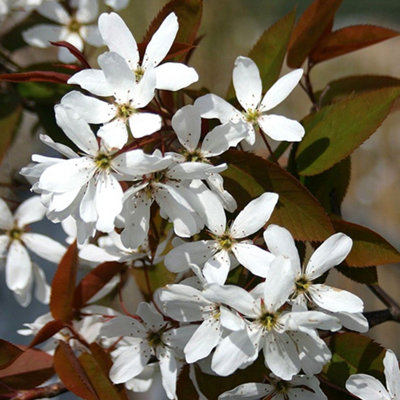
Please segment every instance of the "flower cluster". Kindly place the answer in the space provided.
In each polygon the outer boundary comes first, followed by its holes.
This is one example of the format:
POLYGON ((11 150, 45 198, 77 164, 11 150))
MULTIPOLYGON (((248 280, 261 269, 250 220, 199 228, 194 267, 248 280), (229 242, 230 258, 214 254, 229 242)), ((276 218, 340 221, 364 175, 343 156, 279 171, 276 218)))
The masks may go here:
MULTIPOLYGON (((302 78, 303 69, 296 69, 283 76, 263 94, 262 83, 257 65, 248 57, 237 57, 233 71, 233 84, 240 110, 215 94, 207 93, 186 106, 180 93, 180 108, 170 112, 162 102, 199 80, 196 70, 181 62, 169 61, 179 27, 177 15, 169 13, 145 46, 139 46, 123 20, 114 12, 100 14, 97 26, 98 0, 78 0, 68 10, 55 0, 39 2, 24 2, 55 23, 32 27, 24 33, 25 41, 34 46, 47 47, 50 41, 67 41, 82 51, 85 43, 95 46, 107 45, 108 50, 98 56, 98 68, 83 68, 69 78, 68 83, 82 89, 69 91, 55 107, 55 121, 73 145, 69 147, 42 134, 42 142, 59 153, 61 157, 33 154, 32 162, 20 171, 29 181, 36 196, 21 204, 13 217, 4 201, 0 201, 0 254, 6 257, 6 283, 23 306, 29 304, 32 282, 36 279, 37 299, 48 302, 49 292, 42 270, 31 262, 26 248, 51 261, 58 263, 66 248, 44 236, 28 232, 27 225, 46 216, 53 222, 62 223, 70 243, 77 239, 80 259, 91 266, 110 261, 126 264, 127 268, 163 266, 174 276, 174 282, 157 289, 149 302, 140 302, 134 315, 92 305, 82 308, 76 321, 57 333, 46 350, 52 353, 59 340, 69 340, 73 350, 80 353, 82 343, 73 341, 69 333, 76 333, 88 343, 97 342, 110 353, 113 363, 109 375, 111 381, 135 392, 147 391, 158 375, 168 399, 177 399, 177 380, 184 365, 188 364, 191 378, 200 398, 204 398, 196 378, 196 370, 225 377, 262 359, 265 368, 264 381, 244 383, 220 395, 218 399, 326 399, 316 376, 331 359, 331 353, 321 334, 329 335, 343 328, 360 332, 368 331, 362 300, 352 293, 323 284, 326 272, 344 261, 352 249, 352 239, 343 233, 335 233, 314 249, 308 247, 307 262, 288 229, 269 222, 280 205, 279 193, 270 192, 258 193, 239 212, 234 196, 225 189, 222 173, 230 167, 223 160, 224 153, 243 144, 252 151, 257 135, 265 135, 277 141, 300 142, 306 132, 299 122, 270 112, 289 95, 302 78)), ((355 374, 347 383, 348 390, 361 398, 371 399, 362 385, 366 382, 387 398, 396 397, 397 387, 388 377, 388 396, 372 378, 355 374)), ((47 313, 21 331, 24 335, 35 334, 53 318, 47 313)), ((92 303, 123 284, 118 274, 103 289, 87 302, 92 303)), ((65 48, 60 48, 59 59, 66 63, 75 61, 65 48)), ((393 353, 387 352, 384 368, 394 370, 393 353)), ((124 7, 127 1, 107 0, 106 4, 117 9, 124 7)), ((0 5, 3 14, 8 3, 3 1, 0 5)))

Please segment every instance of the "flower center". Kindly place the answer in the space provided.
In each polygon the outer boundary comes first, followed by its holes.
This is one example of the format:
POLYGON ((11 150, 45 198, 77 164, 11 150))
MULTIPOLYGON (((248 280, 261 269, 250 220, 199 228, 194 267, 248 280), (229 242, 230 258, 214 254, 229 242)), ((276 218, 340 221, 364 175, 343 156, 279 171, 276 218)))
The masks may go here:
POLYGON ((290 387, 289 386, 288 382, 280 381, 278 381, 274 384, 276 393, 283 394, 287 393, 290 387))
POLYGON ((138 83, 141 79, 143 76, 145 72, 145 71, 141 66, 137 66, 139 67, 133 71, 135 75, 136 82, 138 83))
POLYGON ((200 150, 198 149, 195 150, 191 152, 188 151, 184 151, 183 154, 184 158, 185 156, 186 161, 191 162, 207 162, 209 161, 205 158, 203 156, 200 150))
POLYGON ((224 234, 218 238, 217 239, 220 249, 226 250, 230 250, 232 247, 234 243, 234 239, 227 233, 224 234))
POLYGON ((250 123, 255 124, 257 121, 260 115, 260 114, 259 110, 255 109, 248 109, 246 113, 245 111, 243 114, 247 122, 250 123))
POLYGON ((162 339, 162 333, 158 331, 156 332, 149 332, 147 336, 147 340, 150 347, 156 347, 163 344, 162 339))
POLYGON ((279 314, 275 313, 268 312, 264 312, 258 320, 259 323, 265 330, 270 331, 276 326, 278 322, 278 318, 279 314))
POLYGON ((311 282, 304 276, 301 276, 301 277, 297 279, 295 283, 296 291, 297 294, 303 293, 307 292, 310 286, 311 286, 311 282))
POLYGON ((122 104, 118 105, 117 113, 117 117, 126 121, 130 116, 136 112, 136 109, 132 107, 130 103, 126 104, 122 104))
POLYGON ((12 240, 20 240, 22 235, 25 232, 22 229, 15 227, 13 228, 7 232, 7 234, 10 238, 12 240))
POLYGON ((104 153, 99 153, 94 160, 97 168, 103 170, 107 170, 111 168, 111 166, 112 156, 104 153))
POLYGON ((70 33, 79 33, 81 26, 81 25, 76 19, 72 19, 68 25, 68 29, 70 33))

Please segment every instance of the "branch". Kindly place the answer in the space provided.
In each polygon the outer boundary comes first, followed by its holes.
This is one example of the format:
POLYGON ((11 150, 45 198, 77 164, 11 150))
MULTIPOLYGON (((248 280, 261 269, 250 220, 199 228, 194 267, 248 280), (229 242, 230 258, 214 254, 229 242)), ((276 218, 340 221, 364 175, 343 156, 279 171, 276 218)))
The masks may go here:
POLYGON ((378 285, 368 285, 368 287, 375 295, 378 298, 388 307, 388 312, 390 313, 391 319, 397 322, 400 322, 400 307, 396 301, 378 285))
POLYGON ((68 391, 62 382, 61 382, 33 389, 19 391, 17 395, 11 398, 11 400, 29 400, 45 398, 45 397, 49 398, 54 397, 58 395, 68 391))

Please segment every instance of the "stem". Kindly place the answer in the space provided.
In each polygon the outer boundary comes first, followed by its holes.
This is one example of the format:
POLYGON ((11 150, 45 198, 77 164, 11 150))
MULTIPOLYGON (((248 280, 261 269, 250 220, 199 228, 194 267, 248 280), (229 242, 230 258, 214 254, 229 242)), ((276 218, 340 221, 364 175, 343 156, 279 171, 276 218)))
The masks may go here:
POLYGON ((316 100, 313 88, 310 77, 310 73, 313 66, 313 64, 308 59, 307 68, 304 75, 304 83, 300 82, 300 86, 301 86, 308 96, 313 105, 312 107, 312 111, 315 111, 319 109, 319 105, 317 101, 316 100))
POLYGON ((388 307, 388 312, 390 313, 391 319, 397 322, 400 322, 400 307, 397 302, 378 285, 368 285, 368 287, 375 295, 377 297, 388 307))
POLYGON ((389 309, 385 309, 383 310, 365 312, 364 315, 367 319, 369 324, 369 328, 380 324, 387 321, 393 320, 393 317, 389 309))
MULTIPOLYGON (((275 150, 274 153, 274 157, 277 161, 278 160, 291 144, 290 142, 281 142, 275 150)), ((268 159, 269 161, 273 161, 273 159, 271 155, 268 159)))
POLYGON ((274 163, 279 164, 269 143, 268 142, 267 138, 265 136, 261 131, 259 128, 258 130, 257 130, 259 134, 262 138, 262 139, 266 146, 270 154, 269 159, 271 159, 274 163))
POLYGON ((17 395, 11 398, 11 400, 29 400, 45 398, 46 397, 51 398, 68 391, 66 387, 65 387, 63 383, 59 382, 54 384, 33 389, 19 391, 17 395))

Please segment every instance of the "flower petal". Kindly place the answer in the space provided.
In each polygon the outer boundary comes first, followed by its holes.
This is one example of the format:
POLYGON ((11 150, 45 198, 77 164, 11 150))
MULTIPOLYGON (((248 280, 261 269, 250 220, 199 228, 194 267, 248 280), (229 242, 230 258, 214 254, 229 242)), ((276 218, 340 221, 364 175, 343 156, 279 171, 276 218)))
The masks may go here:
POLYGON ((195 101, 194 105, 200 114, 204 118, 211 119, 215 118, 219 119, 223 123, 230 122, 238 122, 245 119, 241 118, 241 113, 229 103, 225 100, 218 96, 213 94, 207 94, 200 97, 195 101))
POLYGON ((208 283, 217 283, 223 285, 227 278, 230 268, 230 261, 229 254, 226 250, 221 250, 209 259, 207 261, 204 266, 203 270, 203 274, 206 279, 208 283))
POLYGON ((179 27, 177 17, 174 13, 170 13, 164 20, 160 26, 157 30, 153 35, 147 47, 143 58, 142 67, 145 69, 150 69, 155 67, 164 59, 171 47, 178 31, 179 27))
POLYGON ((211 317, 203 321, 201 325, 197 329, 186 345, 184 349, 187 363, 193 363, 208 356, 216 345, 218 344, 221 338, 222 334, 219 320, 216 319, 211 316, 211 317))
POLYGON ((125 145, 128 140, 128 133, 126 123, 119 118, 107 123, 100 127, 96 135, 102 139, 102 144, 109 149, 121 149, 125 145))
POLYGON ((99 23, 99 29, 106 45, 108 46, 109 50, 117 53, 125 59, 132 71, 137 70, 139 59, 139 54, 136 42, 131 32, 121 17, 113 12, 111 13, 104 13, 100 15, 98 23, 99 23))
POLYGON ((267 135, 273 139, 277 141, 282 141, 297 142, 301 141, 305 133, 303 126, 297 121, 278 115, 262 115, 257 120, 262 131, 267 135))
POLYGON ((155 68, 156 76, 156 88, 162 90, 166 90, 175 91, 180 90, 198 81, 199 77, 195 69, 191 67, 185 65, 181 63, 168 62, 158 66, 155 68))
POLYGON ((232 236, 236 239, 244 238, 254 233, 264 226, 270 217, 278 200, 278 194, 266 192, 257 198, 251 201, 239 214, 234 221, 230 229, 232 236))
POLYGON ((391 400, 391 398, 385 387, 384 387, 380 381, 373 377, 365 374, 355 374, 350 376, 346 382, 346 388, 348 391, 362 400, 391 400))
POLYGON ((241 105, 246 111, 251 110, 255 110, 260 102, 262 91, 262 84, 259 71, 257 65, 249 57, 238 56, 235 61, 235 65, 233 71, 233 85, 235 89, 237 99, 241 105))
POLYGON ((150 113, 133 113, 129 118, 129 124, 132 134, 134 138, 140 138, 151 134, 155 132, 160 130, 162 125, 162 120, 160 116, 156 114, 150 113))
POLYGON ((308 278, 312 280, 322 275, 331 268, 340 264, 347 256, 351 250, 352 246, 352 239, 343 233, 336 233, 323 242, 314 252, 310 258, 305 271, 308 278))
POLYGON ((266 93, 260 104, 260 111, 263 112, 267 111, 273 108, 282 102, 293 90, 296 86, 300 80, 303 74, 303 69, 296 69, 283 76, 277 81, 271 87, 266 93))
POLYGON ((56 241, 46 236, 40 234, 34 233, 26 233, 22 235, 22 239, 26 246, 33 252, 37 254, 41 257, 45 259, 55 263, 59 263, 65 252, 66 248, 62 245, 56 241))
POLYGON ((69 15, 62 5, 57 2, 58 1, 48 1, 44 3, 38 8, 37 7, 37 12, 43 16, 51 20, 60 24, 65 25, 70 22, 70 17, 69 15))
POLYGON ((344 312, 355 313, 362 312, 364 307, 363 302, 359 297, 347 291, 331 287, 326 285, 320 284, 314 284, 309 287, 308 292, 313 302, 322 308, 332 312, 344 312))
POLYGON ((386 385, 389 392, 392 398, 398 398, 400 395, 400 375, 399 364, 397 359, 395 355, 392 350, 387 350, 383 361, 386 380, 386 385))
POLYGON ((257 400, 266 397, 274 392, 274 387, 270 385, 262 383, 244 383, 231 390, 225 392, 218 397, 218 400, 257 400))
POLYGON ((30 257, 25 247, 18 241, 15 240, 11 242, 9 248, 6 263, 6 281, 7 287, 11 290, 20 290, 26 287, 31 279, 32 270, 30 257))
POLYGON ((201 119, 200 115, 198 111, 194 106, 190 105, 186 105, 177 111, 172 118, 171 122, 174 130, 177 135, 179 141, 187 150, 192 151, 196 149, 200 138, 201 130, 201 119))
POLYGON ((36 265, 32 263, 32 268, 35 280, 35 296, 37 300, 44 304, 48 304, 50 300, 50 294, 51 290, 49 285, 47 284, 45 276, 43 270, 36 265))
POLYGON ((299 255, 294 240, 292 236, 288 230, 282 227, 275 225, 269 225, 264 232, 263 236, 266 243, 269 251, 276 256, 280 255, 286 258, 290 259, 293 268, 297 277, 301 274, 301 267, 299 255))
POLYGON ((102 70, 94 69, 85 69, 75 74, 68 80, 68 84, 77 84, 82 88, 89 91, 89 92, 99 96, 111 96, 113 93, 113 89, 111 85, 106 81, 104 73, 102 70))
POLYGON ((43 205, 39 196, 34 196, 23 202, 17 209, 15 213, 14 217, 19 227, 22 227, 31 223, 39 221, 44 218, 47 209, 43 205))
POLYGON ((75 17, 78 22, 87 24, 93 21, 97 18, 99 12, 98 8, 98 4, 97 0, 80 0, 78 4, 78 7, 76 11, 75 17))
POLYGON ((252 244, 244 243, 235 243, 232 250, 239 263, 249 270, 254 275, 266 278, 269 272, 271 262, 275 259, 275 256, 268 252, 252 244))
POLYGON ((41 24, 23 31, 22 35, 26 43, 32 46, 40 48, 47 48, 51 46, 51 41, 61 41, 63 32, 61 27, 53 24, 41 24))

